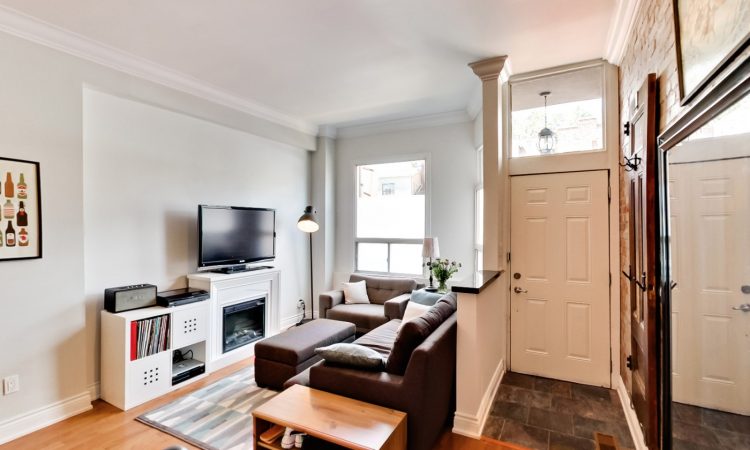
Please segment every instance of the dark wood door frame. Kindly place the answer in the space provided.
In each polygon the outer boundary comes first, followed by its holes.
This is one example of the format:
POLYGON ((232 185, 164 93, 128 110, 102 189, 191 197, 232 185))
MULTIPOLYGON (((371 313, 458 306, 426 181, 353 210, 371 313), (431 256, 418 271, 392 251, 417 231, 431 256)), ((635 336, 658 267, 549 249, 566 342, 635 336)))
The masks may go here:
POLYGON ((629 282, 629 304, 631 353, 628 358, 627 370, 631 370, 631 400, 647 445, 653 449, 658 443, 659 420, 658 405, 659 392, 658 373, 660 357, 657 342, 657 302, 656 285, 658 266, 657 240, 658 236, 657 177, 656 118, 656 74, 648 74, 643 84, 634 96, 630 125, 630 154, 626 163, 625 172, 629 193, 627 200, 630 210, 629 231, 629 272, 624 274, 629 282))

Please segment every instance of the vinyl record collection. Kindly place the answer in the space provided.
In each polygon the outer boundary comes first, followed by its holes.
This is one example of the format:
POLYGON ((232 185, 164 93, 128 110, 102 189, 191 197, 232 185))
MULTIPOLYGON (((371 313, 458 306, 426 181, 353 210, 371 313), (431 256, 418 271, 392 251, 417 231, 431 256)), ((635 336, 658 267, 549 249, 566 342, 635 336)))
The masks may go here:
POLYGON ((131 338, 130 357, 131 361, 155 354, 169 349, 169 314, 160 316, 131 322, 131 338))

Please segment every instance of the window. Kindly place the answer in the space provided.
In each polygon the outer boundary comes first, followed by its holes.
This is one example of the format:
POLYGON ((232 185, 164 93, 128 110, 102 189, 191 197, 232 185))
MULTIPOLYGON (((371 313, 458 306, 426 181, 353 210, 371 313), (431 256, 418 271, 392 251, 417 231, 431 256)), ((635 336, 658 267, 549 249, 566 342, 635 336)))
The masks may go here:
POLYGON ((474 245, 475 257, 475 266, 477 271, 481 271, 483 267, 483 213, 484 191, 481 185, 475 189, 475 241, 474 245))
POLYGON ((597 66, 519 81, 511 81, 512 158, 586 151, 603 151, 603 93, 602 84, 603 76, 601 66, 597 66), (550 152, 540 147, 540 131, 547 128, 555 134, 550 152), (546 92, 546 110, 544 105, 546 92))
POLYGON ((407 274, 422 274, 422 243, 426 229, 426 207, 425 160, 410 161, 378 164, 358 165, 356 169, 357 185, 355 249, 355 270, 361 271, 407 274))
POLYGON ((480 271, 483 269, 483 211, 484 201, 483 178, 483 149, 481 146, 477 151, 477 167, 479 183, 475 188, 475 219, 474 242, 474 248, 475 270, 480 271))

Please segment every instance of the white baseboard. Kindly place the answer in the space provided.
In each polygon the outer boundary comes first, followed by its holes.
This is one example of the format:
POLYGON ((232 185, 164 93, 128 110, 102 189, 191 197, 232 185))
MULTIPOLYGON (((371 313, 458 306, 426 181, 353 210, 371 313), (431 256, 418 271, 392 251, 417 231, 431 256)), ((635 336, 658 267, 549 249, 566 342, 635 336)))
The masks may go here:
POLYGON ((303 313, 299 313, 294 315, 284 318, 280 321, 279 331, 285 330, 291 327, 297 323, 303 318, 303 313))
POLYGON ((30 433, 76 415, 92 409, 90 397, 89 390, 68 398, 0 422, 0 445, 30 433))
POLYGON ((91 403, 92 402, 100 398, 100 382, 96 382, 88 386, 88 390, 90 398, 91 403))
POLYGON ((501 359, 493 374, 481 400, 479 408, 476 414, 470 414, 462 413, 457 411, 454 416, 454 423, 452 431, 454 433, 477 439, 481 437, 485 423, 492 407, 492 403, 505 373, 505 364, 504 359, 501 359))
POLYGON ((631 436, 634 442, 636 450, 648 450, 635 410, 631 406, 631 401, 622 377, 618 375, 615 379, 615 387, 622 405, 631 436))

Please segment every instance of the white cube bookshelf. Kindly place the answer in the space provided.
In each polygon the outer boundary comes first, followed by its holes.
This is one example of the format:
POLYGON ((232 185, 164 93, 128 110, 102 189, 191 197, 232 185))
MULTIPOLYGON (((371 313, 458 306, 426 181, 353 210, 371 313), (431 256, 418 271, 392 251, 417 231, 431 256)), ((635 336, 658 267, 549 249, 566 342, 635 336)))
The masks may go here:
POLYGON ((173 351, 177 349, 193 350, 193 359, 207 362, 207 341, 209 334, 209 301, 204 301, 171 308, 157 306, 118 313, 101 312, 101 398, 120 409, 126 410, 155 398, 205 376, 201 375, 172 386, 172 361, 173 351), (162 315, 169 315, 169 338, 166 350, 131 361, 131 324, 136 321, 158 317, 162 315))

